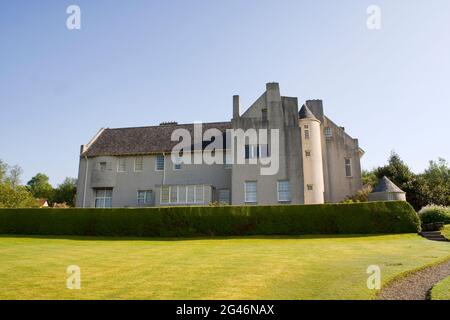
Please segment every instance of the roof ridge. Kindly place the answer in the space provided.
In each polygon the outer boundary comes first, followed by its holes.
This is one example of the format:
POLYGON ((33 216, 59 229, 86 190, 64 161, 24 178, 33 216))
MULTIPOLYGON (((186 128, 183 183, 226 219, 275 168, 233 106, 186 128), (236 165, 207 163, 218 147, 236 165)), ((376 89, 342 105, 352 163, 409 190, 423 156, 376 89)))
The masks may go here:
MULTIPOLYGON (((106 128, 104 129, 107 130, 113 130, 132 129, 150 128, 169 127, 184 126, 193 125, 197 123, 178 123, 176 124, 172 124, 152 125, 146 126, 126 127, 106 128)), ((201 124, 231 124, 231 121, 216 121, 214 122, 198 122, 201 124)))

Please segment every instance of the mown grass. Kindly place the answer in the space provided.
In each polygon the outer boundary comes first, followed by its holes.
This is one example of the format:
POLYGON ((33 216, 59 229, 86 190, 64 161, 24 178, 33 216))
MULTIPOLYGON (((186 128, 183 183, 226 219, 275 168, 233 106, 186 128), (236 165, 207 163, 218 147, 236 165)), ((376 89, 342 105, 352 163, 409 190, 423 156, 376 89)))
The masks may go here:
POLYGON ((431 299, 434 300, 450 300, 450 276, 449 276, 434 286, 431 292, 431 299))
POLYGON ((442 228, 441 232, 446 238, 450 240, 450 224, 446 225, 445 225, 443 229, 442 228))
POLYGON ((149 239, 62 237, 22 237, 0 236, 0 299, 369 299, 374 297, 377 291, 368 289, 366 285, 367 277, 366 270, 369 265, 377 265, 382 269, 382 283, 401 273, 441 259, 450 255, 450 246, 446 243, 429 241, 414 234, 403 235, 266 237, 211 238, 203 239, 149 239), (66 268, 70 265, 78 265, 81 269, 81 290, 66 289, 66 268))

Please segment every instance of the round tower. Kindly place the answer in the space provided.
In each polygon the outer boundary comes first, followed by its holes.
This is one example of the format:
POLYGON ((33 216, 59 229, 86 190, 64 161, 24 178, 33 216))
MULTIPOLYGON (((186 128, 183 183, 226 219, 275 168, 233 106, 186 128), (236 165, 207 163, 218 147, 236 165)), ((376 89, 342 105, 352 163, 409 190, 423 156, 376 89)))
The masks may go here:
POLYGON ((304 204, 319 204, 324 203, 324 181, 322 155, 321 136, 320 122, 305 104, 302 107, 299 112, 299 123, 301 135, 301 139, 303 166, 304 192, 304 204))

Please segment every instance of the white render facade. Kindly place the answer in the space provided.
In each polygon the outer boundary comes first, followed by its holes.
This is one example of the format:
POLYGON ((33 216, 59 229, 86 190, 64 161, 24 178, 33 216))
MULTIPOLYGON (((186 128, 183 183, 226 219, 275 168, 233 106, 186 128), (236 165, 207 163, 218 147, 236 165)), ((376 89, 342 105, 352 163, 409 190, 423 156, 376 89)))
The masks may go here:
POLYGON ((76 207, 139 207, 222 204, 242 205, 297 204, 331 203, 340 201, 354 194, 362 187, 360 158, 363 154, 357 140, 349 136, 344 130, 325 116, 321 100, 309 100, 299 109, 297 98, 281 96, 278 83, 267 83, 265 92, 244 113, 240 113, 239 96, 233 96, 233 116, 231 121, 203 124, 204 130, 214 128, 226 134, 227 130, 277 129, 279 133, 279 167, 276 173, 271 175, 261 175, 262 164, 247 163, 250 158, 264 157, 264 153, 271 154, 271 140, 267 144, 267 151, 245 142, 245 164, 227 163, 232 152, 225 145, 221 150, 225 164, 186 164, 172 161, 171 150, 178 141, 171 141, 171 132, 181 128, 193 132, 193 124, 164 123, 158 126, 110 129, 102 129, 88 144, 81 147, 76 202, 76 207))

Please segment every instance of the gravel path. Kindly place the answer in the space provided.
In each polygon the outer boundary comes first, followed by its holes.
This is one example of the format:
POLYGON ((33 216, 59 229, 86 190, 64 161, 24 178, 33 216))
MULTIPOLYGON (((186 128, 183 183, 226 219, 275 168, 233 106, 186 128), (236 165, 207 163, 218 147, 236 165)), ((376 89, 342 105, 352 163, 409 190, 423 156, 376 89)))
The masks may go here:
POLYGON ((381 300, 426 300, 429 296, 429 292, 434 285, 443 279, 450 275, 450 260, 445 261, 445 262, 429 267, 406 276, 406 277, 393 282, 381 291, 377 298, 381 300))

